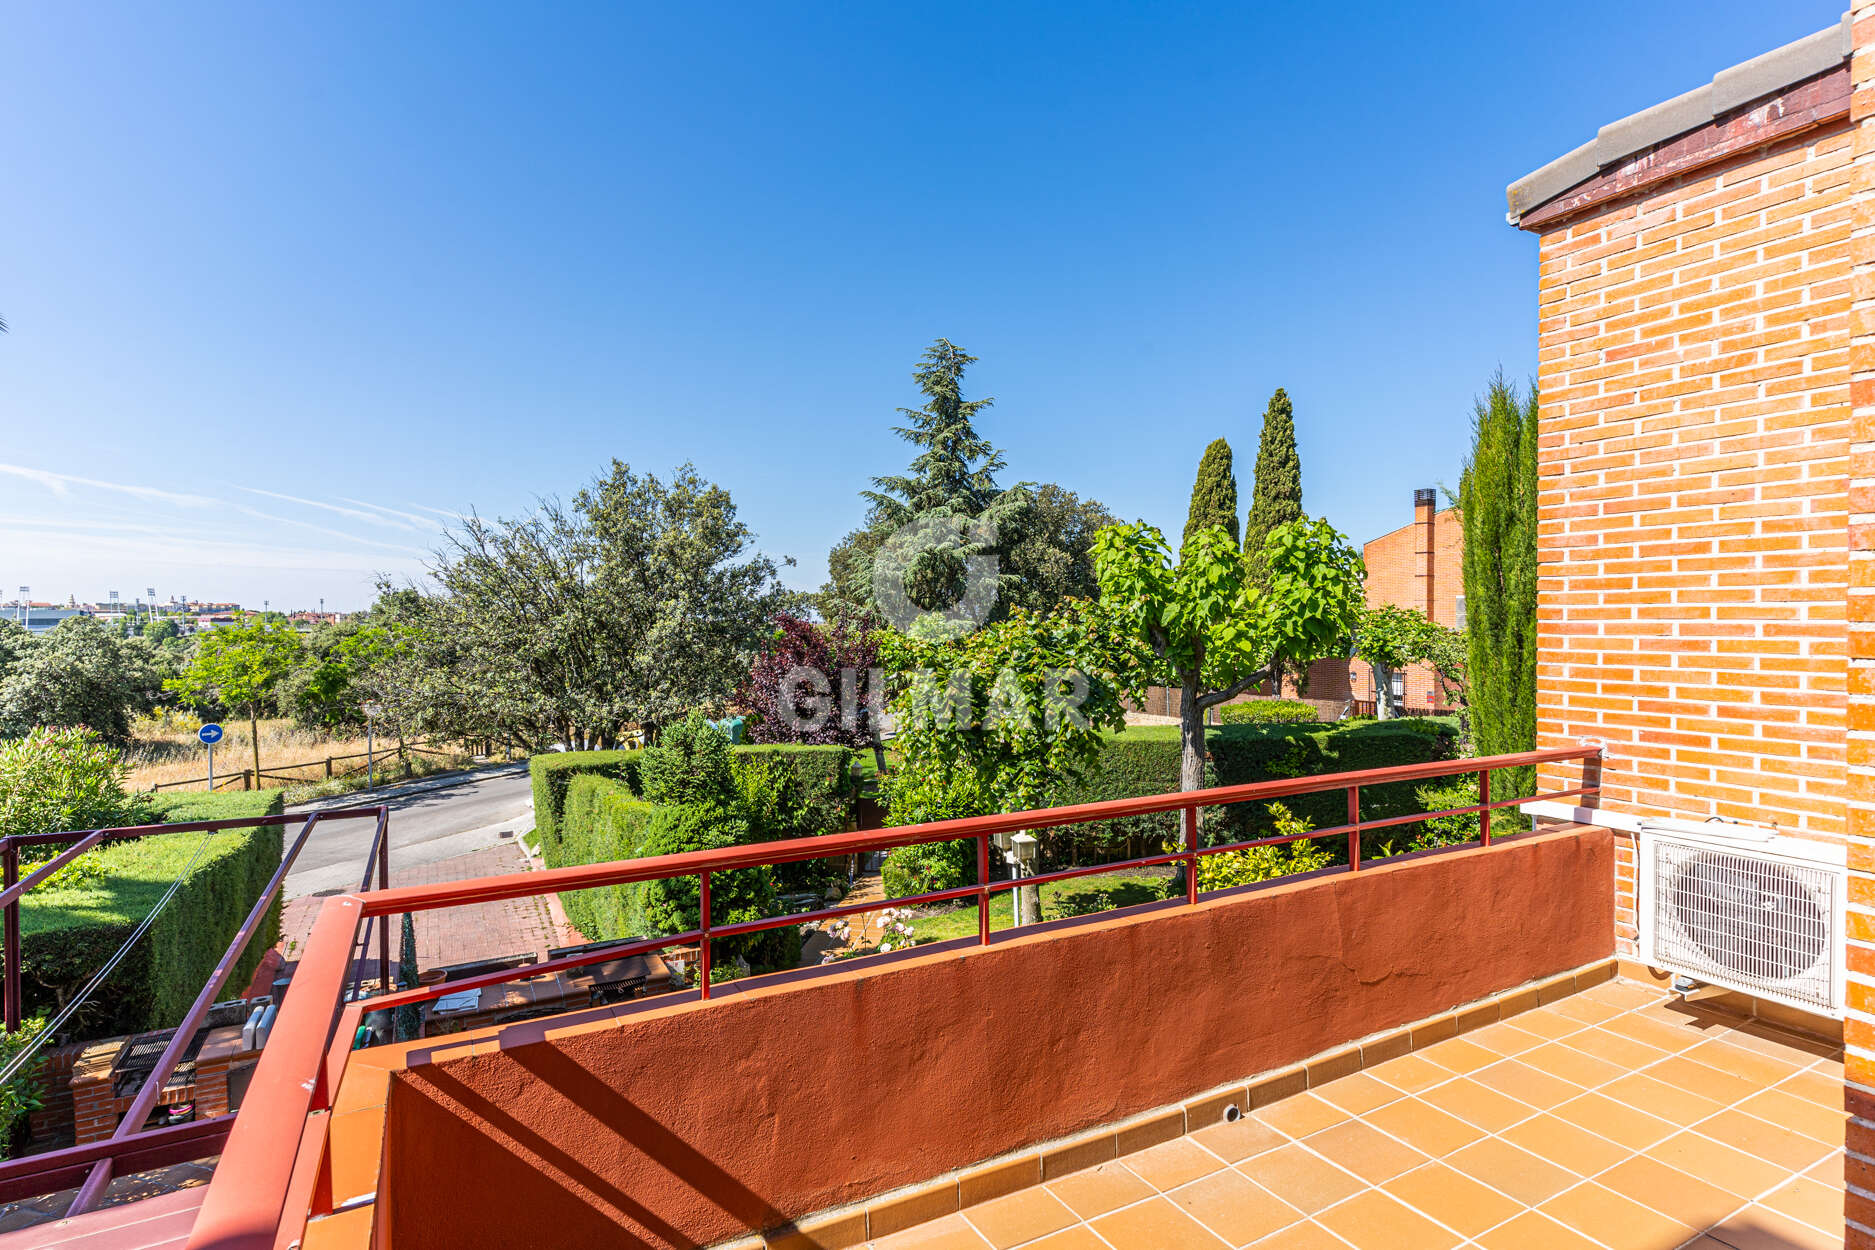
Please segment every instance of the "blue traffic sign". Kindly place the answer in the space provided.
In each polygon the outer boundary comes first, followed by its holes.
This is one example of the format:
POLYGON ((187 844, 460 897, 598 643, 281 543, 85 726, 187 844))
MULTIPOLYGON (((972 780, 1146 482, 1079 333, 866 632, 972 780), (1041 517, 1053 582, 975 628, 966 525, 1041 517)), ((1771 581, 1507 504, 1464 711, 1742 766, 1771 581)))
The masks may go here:
POLYGON ((206 723, 198 731, 198 739, 203 743, 211 746, 220 741, 224 735, 223 727, 216 723, 206 723))

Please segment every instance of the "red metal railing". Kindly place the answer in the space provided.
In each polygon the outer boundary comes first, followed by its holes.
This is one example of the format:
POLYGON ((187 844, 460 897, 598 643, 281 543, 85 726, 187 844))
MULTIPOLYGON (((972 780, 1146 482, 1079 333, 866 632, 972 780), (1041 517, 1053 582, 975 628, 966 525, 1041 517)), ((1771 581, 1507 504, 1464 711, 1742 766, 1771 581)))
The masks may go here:
POLYGON ((266 1250, 299 1243, 309 1217, 331 1210, 330 1182, 324 1182, 326 1117, 343 1075, 358 1022, 366 1010, 380 1010, 678 945, 702 945, 698 997, 711 997, 709 953, 711 940, 900 906, 974 898, 979 909, 979 942, 990 943, 989 903, 999 893, 1056 881, 1153 865, 1184 864, 1187 904, 1199 900, 1197 863, 1205 856, 1308 839, 1347 837, 1350 871, 1361 871, 1361 833, 1440 816, 1478 814, 1481 844, 1491 845, 1490 811, 1528 800, 1489 800, 1490 771, 1575 760, 1583 765, 1582 785, 1534 796, 1545 800, 1599 794, 1600 747, 1582 746, 1252 784, 598 864, 334 897, 323 905, 270 1039, 188 1242, 192 1250, 266 1250), (373 917, 691 875, 699 877, 700 927, 683 933, 650 937, 526 967, 339 1004, 340 992, 362 922, 373 917), (720 872, 957 839, 977 840, 978 883, 906 897, 723 925, 710 921, 711 877, 720 872), (1175 852, 1003 881, 989 881, 989 842, 996 835, 1116 818, 1180 812, 1184 845, 1175 852), (1343 826, 1209 847, 1198 846, 1199 812, 1204 808, 1338 789, 1348 793, 1348 821, 1343 826), (1362 788, 1470 773, 1481 778, 1478 804, 1365 821, 1359 815, 1362 788))
MULTIPOLYGON (((280 891, 289 871, 321 821, 374 818, 376 827, 361 892, 368 890, 374 867, 383 886, 388 884, 388 807, 378 806, 317 812, 304 816, 277 815, 96 830, 0 837, 0 857, 5 869, 5 888, 0 890, 0 904, 5 914, 5 1018, 9 1033, 20 1027, 20 978, 19 908, 24 894, 97 845, 158 835, 195 832, 209 833, 302 821, 303 826, 195 999, 109 1139, 63 1150, 0 1163, 0 1202, 78 1184, 77 1192, 66 1213, 68 1218, 93 1208, 114 1176, 219 1153, 234 1117, 155 1130, 143 1128, 157 1100, 280 891), (18 847, 69 842, 69 847, 18 881, 18 847)), ((381 986, 389 986, 387 929, 380 924, 379 976, 381 986)))

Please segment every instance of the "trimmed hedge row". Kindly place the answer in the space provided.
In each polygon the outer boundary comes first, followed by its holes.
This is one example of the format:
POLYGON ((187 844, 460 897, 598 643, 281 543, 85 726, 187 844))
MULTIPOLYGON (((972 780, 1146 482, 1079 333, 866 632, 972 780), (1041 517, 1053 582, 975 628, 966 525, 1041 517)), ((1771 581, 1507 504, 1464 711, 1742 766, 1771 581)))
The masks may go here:
MULTIPOLYGON (((1286 778, 1397 766, 1453 757, 1456 743, 1456 727, 1429 717, 1407 721, 1298 725, 1228 725, 1208 728, 1205 785, 1234 785, 1286 778)), ((1108 735, 1101 759, 1084 780, 1062 785, 1051 799, 1056 804, 1085 803, 1176 792, 1179 788, 1180 746, 1177 726, 1142 726, 1108 735)), ((1056 830, 1045 839, 1044 852, 1050 865, 1099 862, 1154 853, 1165 839, 1177 837, 1178 817, 1169 813, 1099 822, 1056 830)), ((1270 821, 1266 804, 1237 804, 1214 814, 1205 834, 1210 845, 1267 834, 1270 821)), ((1346 822, 1345 790, 1326 790, 1283 800, 1294 814, 1321 828, 1346 822)), ((1378 818, 1420 810, 1413 782, 1363 788, 1362 815, 1378 818)))
MULTIPOLYGON (((275 825, 215 833, 169 905, 62 1032, 75 1041, 174 1026, 195 998, 281 860, 283 829, 275 825)), ((36 889, 22 901, 22 985, 25 1012, 52 1012, 94 974, 133 931, 194 856, 203 835, 183 832, 109 845, 90 852, 105 869, 103 875, 74 885, 36 889)), ((181 794, 149 798, 153 821, 169 823, 258 817, 283 811, 283 790, 216 794, 181 794)), ((279 938, 280 904, 277 899, 229 981, 231 995, 244 987, 264 954, 279 938)))
MULTIPOLYGON (((539 753, 529 759, 535 821, 544 857, 554 864, 549 848, 558 853, 572 779, 582 775, 595 775, 621 782, 631 794, 640 790, 638 770, 644 754, 640 751, 539 753)), ((820 832, 840 832, 847 828, 853 817, 856 793, 851 777, 852 749, 840 746, 754 745, 731 748, 731 758, 738 763, 776 758, 790 767, 820 832)), ((570 863, 597 862, 590 860, 566 860, 570 863)))

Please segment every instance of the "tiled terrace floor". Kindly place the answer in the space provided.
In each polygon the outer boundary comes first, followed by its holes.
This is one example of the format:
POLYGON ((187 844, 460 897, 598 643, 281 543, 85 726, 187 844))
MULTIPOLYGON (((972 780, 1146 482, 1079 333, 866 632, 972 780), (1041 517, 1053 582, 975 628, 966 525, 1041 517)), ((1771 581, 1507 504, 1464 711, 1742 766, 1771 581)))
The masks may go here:
POLYGON ((1618 980, 1347 1077, 1245 1116, 870 1243, 877 1250, 1214 1250, 1222 1246, 1396 1250, 1603 1248, 1607 1250, 1805 1250, 1842 1245, 1842 1070, 1839 1051, 1765 1027, 1662 1002, 1661 993, 1618 980))

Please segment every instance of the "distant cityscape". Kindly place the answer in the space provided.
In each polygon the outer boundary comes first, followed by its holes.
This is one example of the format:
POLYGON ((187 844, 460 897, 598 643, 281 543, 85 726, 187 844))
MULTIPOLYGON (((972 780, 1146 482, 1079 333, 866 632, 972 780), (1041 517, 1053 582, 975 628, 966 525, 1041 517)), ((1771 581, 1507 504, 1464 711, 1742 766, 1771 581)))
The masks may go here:
POLYGON ((20 625, 33 633, 45 633, 71 617, 87 616, 108 624, 171 622, 185 633, 237 624, 254 615, 278 616, 304 629, 320 623, 336 623, 349 614, 325 611, 323 598, 316 608, 274 609, 266 599, 258 610, 233 602, 201 601, 178 595, 158 602, 152 589, 127 601, 114 591, 106 602, 80 602, 70 595, 64 604, 30 598, 30 589, 22 586, 14 599, 0 603, 0 620, 20 625))

